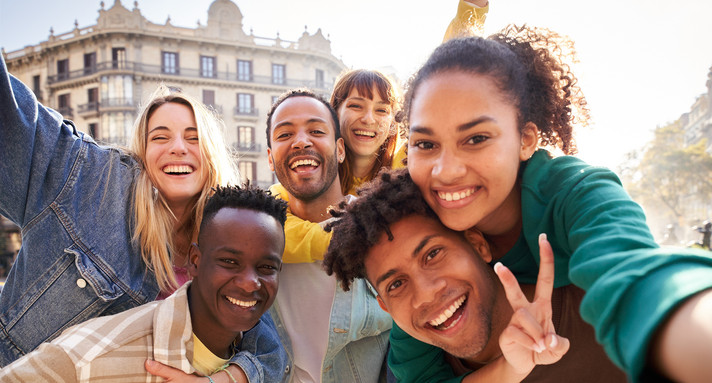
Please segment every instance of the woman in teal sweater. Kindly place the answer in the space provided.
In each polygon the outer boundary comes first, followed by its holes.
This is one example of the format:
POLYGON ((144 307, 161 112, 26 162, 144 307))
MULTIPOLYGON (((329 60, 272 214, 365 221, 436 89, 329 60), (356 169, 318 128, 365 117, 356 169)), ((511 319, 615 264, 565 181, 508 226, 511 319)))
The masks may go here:
MULTIPOLYGON (((626 193, 616 175, 609 170, 591 166, 569 155, 576 153, 573 131, 574 122, 588 122, 586 103, 560 53, 568 48, 559 36, 545 30, 511 27, 486 39, 474 38, 452 40, 439 47, 412 79, 405 100, 405 111, 409 127, 408 170, 424 197, 445 225, 455 230, 478 229, 490 243, 494 259, 509 267, 521 282, 534 284, 538 268, 538 234, 547 233, 556 258, 556 287, 573 283, 587 292, 581 305, 582 318, 592 324, 609 357, 634 381, 647 380, 648 374, 659 374, 681 381, 711 381, 712 377, 712 263, 709 252, 675 248, 659 248, 647 227, 642 209, 626 193), (553 157, 544 147, 561 151, 565 156, 553 157)), ((391 335, 390 367, 402 381, 460 381, 444 361, 441 349, 416 341, 394 325, 391 335)))

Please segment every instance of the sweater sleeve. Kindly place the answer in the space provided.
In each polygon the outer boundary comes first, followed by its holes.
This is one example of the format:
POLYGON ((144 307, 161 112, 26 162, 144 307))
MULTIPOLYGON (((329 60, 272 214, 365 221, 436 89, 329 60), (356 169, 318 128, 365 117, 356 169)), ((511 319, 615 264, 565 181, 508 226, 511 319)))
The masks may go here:
POLYGON ((460 383, 465 376, 457 377, 449 364, 445 361, 443 350, 435 346, 420 341, 412 337, 393 323, 390 335, 390 349, 387 360, 390 368, 396 378, 399 382, 410 383, 460 383))
POLYGON ((534 237, 541 231, 547 232, 556 244, 554 254, 569 255, 568 276, 572 282, 586 291, 581 307, 581 316, 595 328, 597 340, 603 345, 609 357, 637 382, 646 362, 648 346, 655 331, 673 310, 691 295, 712 287, 712 259, 709 252, 682 248, 660 248, 656 243, 646 223, 643 209, 628 196, 616 175, 608 169, 589 166, 573 158, 552 159, 529 181, 525 170, 522 206, 540 206, 529 210, 523 221, 533 222, 538 219, 538 228, 531 230, 525 229, 530 248, 534 249, 534 237))
MULTIPOLYGON (((301 219, 288 211, 285 226, 285 249, 283 255, 283 262, 288 263, 310 263, 315 261, 322 260, 330 242, 332 234, 323 230, 323 228, 317 223, 301 219)), ((276 184, 269 188, 273 195, 288 202, 288 195, 286 189, 280 184, 276 184)))
POLYGON ((466 36, 482 36, 484 31, 484 25, 489 8, 489 3, 483 7, 478 7, 463 0, 459 0, 459 2, 456 14, 448 26, 443 38, 443 42, 447 41, 454 38, 466 36))

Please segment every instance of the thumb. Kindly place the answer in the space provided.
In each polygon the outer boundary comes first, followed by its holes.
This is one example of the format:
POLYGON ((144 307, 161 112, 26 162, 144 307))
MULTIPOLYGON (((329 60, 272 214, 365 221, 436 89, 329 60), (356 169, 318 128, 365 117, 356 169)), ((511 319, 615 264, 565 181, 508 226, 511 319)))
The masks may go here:
POLYGON ((145 360, 145 367, 146 371, 152 375, 161 377, 165 379, 168 379, 177 377, 177 374, 183 372, 173 368, 156 361, 149 359, 145 360))

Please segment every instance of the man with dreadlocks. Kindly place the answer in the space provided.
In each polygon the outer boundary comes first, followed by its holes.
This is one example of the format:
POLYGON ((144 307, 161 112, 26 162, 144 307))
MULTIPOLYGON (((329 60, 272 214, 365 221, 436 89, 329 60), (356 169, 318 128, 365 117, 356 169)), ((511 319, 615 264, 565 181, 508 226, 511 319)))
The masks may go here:
MULTIPOLYGON (((537 285, 519 285, 508 269, 500 264, 490 267, 491 255, 487 240, 475 231, 468 232, 467 237, 444 226, 427 204, 405 169, 382 173, 372 185, 361 191, 357 200, 331 213, 339 219, 328 225, 333 235, 324 263, 328 273, 335 274, 345 290, 356 278, 366 278, 378 293, 378 302, 409 335, 440 348, 445 352, 449 365, 443 366, 424 360, 420 362, 434 366, 427 377, 397 376, 399 381, 410 382, 425 379, 429 381, 459 380, 470 371, 478 372, 466 376, 464 381, 473 381, 485 377, 499 381, 547 382, 554 381, 599 382, 625 382, 625 376, 606 356, 602 347, 596 343, 593 328, 583 321, 577 310, 584 292, 573 285, 553 289, 553 255, 545 235, 539 238, 541 265, 537 285)), ((397 363, 409 350, 391 348, 389 363, 397 363)))

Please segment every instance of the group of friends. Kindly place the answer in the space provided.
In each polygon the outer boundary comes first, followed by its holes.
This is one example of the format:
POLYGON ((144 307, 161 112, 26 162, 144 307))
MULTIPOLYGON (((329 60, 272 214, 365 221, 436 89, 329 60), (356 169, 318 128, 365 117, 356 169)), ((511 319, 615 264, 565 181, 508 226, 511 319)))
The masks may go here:
POLYGON ((712 256, 705 250, 660 247, 653 239, 640 206, 630 199, 613 171, 586 164, 575 157, 574 124, 588 120, 586 102, 561 54, 559 35, 544 29, 511 26, 488 37, 455 37, 459 30, 483 21, 488 2, 463 0, 443 42, 409 81, 402 101, 394 82, 376 70, 349 70, 339 77, 329 101, 305 88, 283 93, 267 114, 268 161, 279 182, 267 191, 251 185, 237 185, 237 171, 221 134, 221 122, 202 104, 179 90, 161 85, 141 111, 129 148, 101 146, 56 112, 39 104, 30 89, 8 73, 3 59, 0 64, 0 212, 21 227, 24 241, 0 298, 0 381, 70 381, 331 382, 539 382, 712 381, 712 256))

